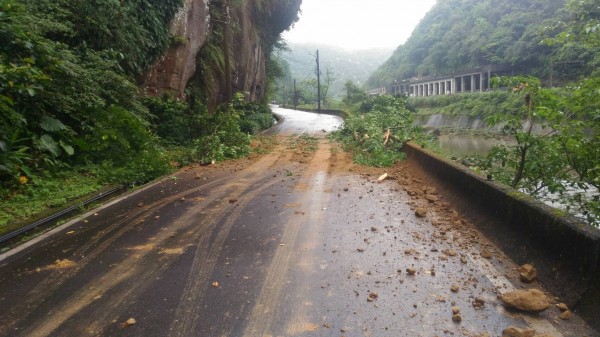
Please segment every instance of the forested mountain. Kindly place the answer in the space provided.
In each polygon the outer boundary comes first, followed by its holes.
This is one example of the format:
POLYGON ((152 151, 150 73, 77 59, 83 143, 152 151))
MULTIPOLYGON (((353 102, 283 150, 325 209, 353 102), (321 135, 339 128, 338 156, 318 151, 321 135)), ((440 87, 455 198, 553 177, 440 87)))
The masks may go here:
POLYGON ((350 81, 359 86, 364 85, 369 76, 391 55, 392 50, 386 49, 371 49, 352 51, 346 50, 342 48, 332 46, 313 44, 289 44, 289 50, 281 54, 281 59, 289 64, 292 82, 295 77, 298 87, 309 81, 316 79, 316 51, 319 50, 320 54, 320 67, 322 74, 322 83, 326 83, 329 78, 330 83, 328 97, 332 98, 342 96, 345 82, 350 81))
POLYGON ((570 14, 565 8, 566 0, 440 0, 423 19, 405 44, 398 47, 390 59, 371 76, 368 82, 369 86, 376 87, 390 83, 394 79, 407 78, 417 75, 441 75, 489 64, 502 64, 511 65, 515 71, 523 70, 541 77, 547 76, 549 67, 551 61, 575 64, 588 63, 594 57, 593 53, 585 52, 580 46, 574 45, 551 46, 541 42, 548 37, 553 37, 560 28, 561 21, 567 21, 570 14))

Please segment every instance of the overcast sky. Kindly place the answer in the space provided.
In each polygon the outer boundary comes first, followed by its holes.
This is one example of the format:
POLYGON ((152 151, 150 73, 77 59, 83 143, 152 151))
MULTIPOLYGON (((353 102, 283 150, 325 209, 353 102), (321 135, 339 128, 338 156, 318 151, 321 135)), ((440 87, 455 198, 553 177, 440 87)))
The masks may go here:
POLYGON ((284 34, 284 38, 289 42, 314 42, 343 47, 347 49, 363 49, 381 47, 394 48, 405 42, 419 22, 434 4, 437 0, 303 0, 301 18, 290 31, 284 34))

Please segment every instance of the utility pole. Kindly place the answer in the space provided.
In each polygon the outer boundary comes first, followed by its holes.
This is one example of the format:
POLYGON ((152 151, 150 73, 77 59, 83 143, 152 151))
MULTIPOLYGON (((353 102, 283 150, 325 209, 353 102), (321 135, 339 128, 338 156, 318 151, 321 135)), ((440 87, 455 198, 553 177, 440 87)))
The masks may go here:
POLYGON ((552 60, 550 63, 550 88, 553 88, 554 84, 554 80, 553 76, 554 70, 554 64, 552 60))
POLYGON ((225 83, 226 87, 225 93, 226 97, 225 98, 226 102, 230 102, 232 99, 232 89, 231 72, 230 49, 230 9, 228 5, 228 0, 224 0, 223 3, 224 27, 223 40, 225 77, 225 83))
POLYGON ((298 101, 298 93, 296 87, 296 79, 294 79, 294 92, 293 101, 294 109, 297 109, 298 101))
POLYGON ((319 52, 317 49, 316 60, 317 68, 316 72, 317 78, 317 85, 318 105, 318 111, 320 114, 321 110, 321 95, 320 76, 321 74, 320 69, 319 56, 319 52))

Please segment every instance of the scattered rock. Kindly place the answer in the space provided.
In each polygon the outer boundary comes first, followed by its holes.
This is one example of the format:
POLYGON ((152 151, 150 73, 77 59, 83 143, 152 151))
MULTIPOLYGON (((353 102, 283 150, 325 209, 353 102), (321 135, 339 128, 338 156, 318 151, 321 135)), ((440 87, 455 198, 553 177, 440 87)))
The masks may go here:
POLYGON ((367 301, 370 302, 371 302, 378 298, 378 293, 375 292, 371 292, 368 296, 367 301))
POLYGON ((124 327, 129 327, 136 324, 137 323, 135 319, 134 318, 130 318, 125 322, 123 324, 124 327))
POLYGON ((388 175, 389 174, 385 173, 378 178, 378 182, 381 182, 388 178, 388 175))
POLYGON ((376 227, 371 227, 371 231, 373 232, 377 232, 378 230, 378 228, 376 227))
POLYGON ((363 252, 366 250, 362 248, 357 248, 357 251, 362 253, 363 252))
POLYGON ((512 326, 503 330, 502 335, 502 337, 534 337, 535 335, 535 330, 530 328, 519 328, 512 326))
POLYGON ((569 320, 571 318, 572 314, 573 313, 569 310, 565 310, 567 311, 562 312, 559 317, 563 320, 569 320))
POLYGON ((460 308, 456 306, 454 306, 453 308, 452 306, 452 311, 453 315, 461 313, 460 312, 460 308))
POLYGON ((460 287, 456 284, 453 284, 450 289, 451 289, 451 291, 455 293, 459 291, 460 287))
POLYGON ((436 196, 432 195, 426 195, 426 200, 430 203, 435 203, 439 200, 438 199, 436 196))
POLYGON ((479 297, 476 297, 474 301, 472 303, 472 307, 473 305, 474 309, 478 310, 482 309, 485 305, 485 300, 479 297))
POLYGON ((537 271, 532 264, 525 264, 519 268, 520 278, 522 282, 529 283, 533 281, 537 278, 537 271))
POLYGON ((220 287, 219 286, 219 282, 215 282, 217 281, 213 282, 212 281, 212 286, 216 288, 220 287))
POLYGON ((560 303, 556 305, 558 309, 562 312, 564 312, 570 309, 568 307, 565 303, 560 303))
POLYGON ((527 290, 519 290, 506 293, 500 297, 506 306, 520 310, 526 311, 539 312, 544 311, 549 308, 550 305, 547 296, 541 291, 537 289, 531 289, 527 290))
POLYGON ((486 249, 482 249, 480 254, 481 254, 482 257, 486 259, 491 259, 492 257, 492 253, 486 249))
POLYGON ((420 218, 425 218, 427 215, 427 210, 423 208, 417 208, 415 211, 415 215, 420 218))
POLYGON ((457 256, 458 254, 455 250, 449 249, 447 249, 443 251, 444 254, 451 257, 457 256))
POLYGON ((454 314, 452 317, 452 319, 453 321, 458 323, 462 321, 462 317, 459 312, 458 314, 454 314))
POLYGON ((465 256, 461 256, 460 261, 461 263, 466 264, 467 262, 467 258, 465 256))
POLYGON ((408 275, 415 275, 416 273, 416 269, 412 268, 407 268, 406 271, 408 275))

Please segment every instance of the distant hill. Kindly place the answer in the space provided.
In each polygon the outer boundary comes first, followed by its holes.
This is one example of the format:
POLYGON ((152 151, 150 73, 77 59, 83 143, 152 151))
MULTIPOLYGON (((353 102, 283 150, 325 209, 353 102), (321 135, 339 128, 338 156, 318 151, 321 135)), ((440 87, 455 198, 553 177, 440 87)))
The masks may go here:
POLYGON ((502 64, 511 65, 516 72, 522 70, 535 75, 543 77, 547 75, 551 59, 567 61, 587 61, 585 53, 575 52, 565 53, 564 47, 558 54, 559 47, 551 47, 541 43, 544 38, 551 36, 556 32, 551 27, 565 15, 565 0, 440 0, 422 20, 406 43, 398 47, 393 54, 368 80, 369 87, 378 87, 389 83, 395 79, 408 78, 417 75, 442 75, 490 64, 502 64))
POLYGON ((335 97, 340 98, 343 94, 343 87, 345 82, 349 80, 359 86, 363 86, 371 74, 389 58, 392 53, 392 49, 371 49, 351 51, 342 48, 331 46, 315 44, 294 44, 289 44, 290 51, 282 54, 281 58, 289 64, 292 77, 297 80, 298 85, 304 80, 316 78, 315 72, 316 68, 316 51, 319 50, 322 76, 322 82, 326 76, 327 68, 331 72, 333 80, 331 86, 328 97, 332 98, 335 97))

